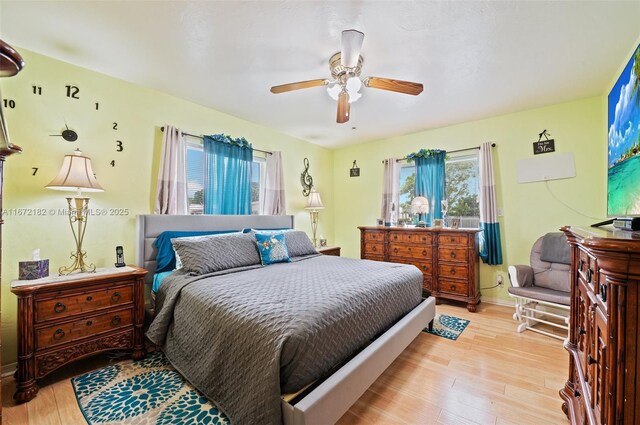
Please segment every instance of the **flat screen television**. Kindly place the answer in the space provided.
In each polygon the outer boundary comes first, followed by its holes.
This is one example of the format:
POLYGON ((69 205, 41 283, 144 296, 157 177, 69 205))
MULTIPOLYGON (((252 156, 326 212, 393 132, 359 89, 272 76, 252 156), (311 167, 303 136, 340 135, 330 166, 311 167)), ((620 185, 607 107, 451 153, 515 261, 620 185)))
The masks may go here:
POLYGON ((612 217, 619 217, 640 216, 640 44, 638 46, 619 77, 608 96, 608 167, 607 190, 607 216, 612 217))

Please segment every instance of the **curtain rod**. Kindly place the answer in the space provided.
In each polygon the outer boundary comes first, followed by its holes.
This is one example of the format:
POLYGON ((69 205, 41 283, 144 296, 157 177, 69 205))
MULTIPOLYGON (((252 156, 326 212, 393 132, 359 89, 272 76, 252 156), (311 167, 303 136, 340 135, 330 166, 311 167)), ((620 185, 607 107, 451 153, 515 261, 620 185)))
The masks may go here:
MULTIPOLYGON (((453 153, 471 150, 479 150, 480 148, 480 146, 476 146, 474 147, 459 149, 451 151, 446 151, 447 155, 449 153, 453 153)), ((396 162, 399 162, 408 159, 407 157, 402 157, 404 158, 396 159, 396 162)), ((493 143, 492 142, 491 147, 495 147, 497 143, 493 143)), ((382 163, 386 162, 383 159, 382 163)))
MULTIPOLYGON (((197 138, 203 140, 203 136, 199 135, 190 134, 190 133, 183 132, 184 135, 191 137, 197 138)), ((269 151, 262 150, 255 148, 252 149, 255 151, 256 151, 264 153, 268 155, 272 155, 273 152, 269 151)), ((164 132, 164 126, 163 126, 159 128, 162 130, 160 131, 164 132)))

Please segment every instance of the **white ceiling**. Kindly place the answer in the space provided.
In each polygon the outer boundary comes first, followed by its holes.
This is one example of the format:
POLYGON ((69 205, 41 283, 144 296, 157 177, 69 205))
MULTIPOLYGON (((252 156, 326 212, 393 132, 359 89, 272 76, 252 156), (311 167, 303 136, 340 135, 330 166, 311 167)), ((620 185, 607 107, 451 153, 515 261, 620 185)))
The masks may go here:
POLYGON ((329 148, 383 138, 596 95, 603 95, 640 34, 640 0, 620 2, 608 1, 315 1, 5 1, 1 4, 0 36, 10 44, 174 95, 329 148), (351 120, 345 124, 336 124, 336 104, 321 87, 274 95, 269 92, 270 86, 297 81, 329 77, 328 57, 340 50, 340 31, 353 28, 365 32, 363 76, 378 76, 424 83, 424 92, 417 97, 368 88, 351 109, 351 120))

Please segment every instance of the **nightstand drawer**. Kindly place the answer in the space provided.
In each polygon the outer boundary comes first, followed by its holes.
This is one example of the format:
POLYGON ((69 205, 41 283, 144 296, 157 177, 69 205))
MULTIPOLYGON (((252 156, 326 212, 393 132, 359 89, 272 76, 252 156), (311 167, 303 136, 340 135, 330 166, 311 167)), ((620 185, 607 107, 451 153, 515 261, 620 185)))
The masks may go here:
POLYGON ((111 286, 98 290, 64 294, 55 298, 40 300, 35 300, 35 318, 36 322, 40 322, 48 320, 61 318, 70 316, 88 311, 94 311, 98 309, 121 305, 133 302, 133 285, 112 287, 111 286))
POLYGON ((36 330, 36 350, 54 346, 87 337, 128 326, 133 325, 133 314, 132 309, 111 311, 97 316, 84 317, 75 321, 49 326, 36 330))

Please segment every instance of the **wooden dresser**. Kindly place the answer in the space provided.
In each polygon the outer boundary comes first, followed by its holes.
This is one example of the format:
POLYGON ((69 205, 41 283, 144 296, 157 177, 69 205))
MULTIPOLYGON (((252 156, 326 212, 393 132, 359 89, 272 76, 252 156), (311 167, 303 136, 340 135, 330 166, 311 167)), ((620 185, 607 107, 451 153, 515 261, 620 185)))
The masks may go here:
POLYGON ((565 347, 569 352, 569 378, 559 395, 564 399, 563 409, 573 424, 640 425, 640 392, 636 391, 640 376, 640 234, 631 232, 563 227, 562 231, 567 235, 571 248, 571 302, 570 335, 565 347))
POLYGON ((131 266, 126 269, 93 273, 85 273, 63 277, 53 277, 31 281, 13 281, 11 290, 18 298, 18 361, 16 391, 14 398, 19 402, 26 402, 35 397, 38 391, 37 381, 58 368, 74 360, 102 351, 118 349, 133 350, 133 359, 139 359, 145 356, 143 337, 144 303, 144 280, 147 270, 131 266))
POLYGON ((478 265, 478 250, 476 236, 478 229, 414 228, 376 226, 361 226, 361 258, 366 259, 411 264, 419 268, 423 273, 423 291, 439 299, 446 299, 465 302, 470 312, 475 312, 480 300, 478 265))

